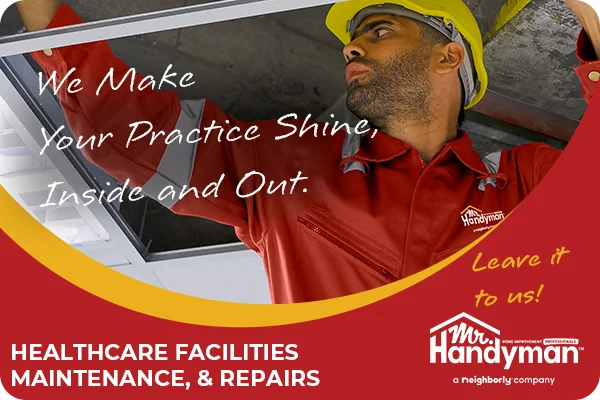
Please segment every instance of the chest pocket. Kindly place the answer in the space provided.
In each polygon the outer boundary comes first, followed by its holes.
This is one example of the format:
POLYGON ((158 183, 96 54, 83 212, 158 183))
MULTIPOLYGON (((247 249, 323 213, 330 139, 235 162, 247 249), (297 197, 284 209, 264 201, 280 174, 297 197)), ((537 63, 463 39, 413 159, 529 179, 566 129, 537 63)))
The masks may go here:
MULTIPOLYGON (((345 258, 351 260, 350 264, 359 266, 363 270, 387 283, 391 283, 400 279, 399 269, 400 263, 400 258, 388 249, 349 225, 321 209, 313 206, 306 210, 298 216, 297 221, 301 228, 307 232, 317 241, 328 245, 345 258)), ((342 265, 332 265, 333 268, 346 267, 342 265)))
MULTIPOLYGON (((467 246, 483 234, 487 232, 487 230, 483 230, 478 234, 471 233, 470 240, 458 239, 444 250, 435 253, 431 255, 429 265, 434 265, 450 257, 467 246), (461 244, 456 244, 457 241, 461 244)), ((487 169, 490 176, 491 175, 498 174, 499 170, 502 153, 502 151, 491 153, 481 157, 481 160, 487 169)), ((491 186, 494 188, 498 188, 498 183, 496 177, 487 177, 489 178, 479 180, 478 190, 484 192, 491 186)))

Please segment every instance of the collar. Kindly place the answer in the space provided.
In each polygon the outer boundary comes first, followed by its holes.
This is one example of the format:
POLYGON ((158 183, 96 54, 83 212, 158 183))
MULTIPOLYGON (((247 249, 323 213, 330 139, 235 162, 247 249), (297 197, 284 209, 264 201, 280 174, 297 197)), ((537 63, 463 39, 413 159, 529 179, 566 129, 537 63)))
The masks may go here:
POLYGON ((378 132, 373 138, 374 131, 372 129, 362 140, 360 149, 356 155, 356 159, 372 162, 386 162, 402 155, 410 149, 410 146, 401 140, 394 138, 382 132, 378 132))
MULTIPOLYGON (((363 137, 358 151, 352 156, 346 157, 341 160, 340 167, 344 168, 347 163, 354 162, 362 162, 368 169, 368 162, 377 163, 389 161, 403 155, 413 147, 400 140, 379 131, 373 138, 373 129, 363 137)), ((505 187, 507 182, 507 175, 502 173, 491 174, 481 159, 481 156, 472 148, 472 141, 465 131, 459 130, 456 140, 446 143, 438 153, 438 155, 444 152, 445 147, 449 149, 463 165, 475 172, 477 180, 492 178, 496 178, 499 182, 501 190, 505 187)), ((431 162, 435 162, 436 155, 431 162)))
POLYGON ((461 130, 459 131, 456 139, 445 144, 455 155, 461 163, 478 174, 488 177, 489 173, 487 168, 481 160, 480 154, 474 150, 471 138, 469 137, 467 133, 461 130))
POLYGON ((501 190, 505 188, 508 181, 508 176, 503 173, 491 173, 481 159, 481 155, 473 149, 472 141, 465 131, 460 130, 456 139, 443 145, 449 147, 459 161, 468 168, 475 172, 477 180, 484 180, 495 179, 501 190))

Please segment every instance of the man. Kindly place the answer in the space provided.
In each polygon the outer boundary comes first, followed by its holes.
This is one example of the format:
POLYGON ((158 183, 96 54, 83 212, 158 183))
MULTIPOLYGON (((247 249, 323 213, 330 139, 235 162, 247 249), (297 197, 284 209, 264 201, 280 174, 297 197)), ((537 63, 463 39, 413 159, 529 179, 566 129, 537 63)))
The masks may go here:
MULTIPOLYGON (((347 62, 348 108, 382 132, 371 131, 361 139, 355 135, 293 136, 280 141, 274 139, 301 125, 303 121, 287 121, 285 126, 275 121, 255 122, 261 139, 176 145, 140 140, 126 146, 130 123, 149 120, 156 130, 207 128, 214 121, 246 131, 252 125, 225 114, 210 100, 180 102, 175 93, 161 91, 102 90, 98 97, 92 91, 69 94, 65 85, 58 95, 73 133, 87 138, 102 132, 112 132, 116 139, 101 148, 84 152, 86 157, 121 181, 128 179, 154 198, 165 186, 202 188, 225 173, 217 196, 162 200, 163 205, 180 214, 203 217, 234 226, 240 239, 263 257, 274 303, 314 301, 357 293, 405 278, 435 264, 474 240, 515 208, 537 185, 560 154, 544 144, 523 145, 481 161, 466 134, 458 130, 462 111, 481 99, 487 85, 481 36, 474 18, 461 0, 428 0, 427 7, 419 0, 397 0, 384 4, 366 0, 355 0, 334 5, 326 21, 330 29, 345 43, 344 56, 347 62), (301 173, 310 179, 301 181, 293 195, 269 195, 263 190, 252 196, 239 196, 260 189, 262 181, 258 175, 246 176, 251 171, 261 171, 269 181, 282 182, 301 173)), ((78 68, 72 78, 80 78, 89 86, 97 87, 110 68, 114 68, 117 83, 130 68, 114 57, 105 41, 34 53, 34 57, 49 75, 56 70, 60 79, 73 67, 78 68)), ((60 6, 56 0, 24 0, 17 4, 28 29, 34 30, 83 22, 68 6, 60 6)), ((579 52, 583 65, 577 68, 587 101, 592 97, 600 66, 587 34, 581 33, 579 52)), ((573 7, 588 30, 594 45, 600 44, 595 13, 575 0, 573 7)))

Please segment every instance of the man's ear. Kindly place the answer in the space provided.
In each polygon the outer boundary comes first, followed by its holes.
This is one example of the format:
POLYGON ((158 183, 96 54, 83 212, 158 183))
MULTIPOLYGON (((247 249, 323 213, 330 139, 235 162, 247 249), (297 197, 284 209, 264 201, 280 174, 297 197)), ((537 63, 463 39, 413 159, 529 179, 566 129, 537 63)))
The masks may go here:
POLYGON ((460 44, 453 42, 443 45, 437 45, 434 49, 435 71, 440 74, 445 74, 457 72, 465 59, 465 50, 460 44))

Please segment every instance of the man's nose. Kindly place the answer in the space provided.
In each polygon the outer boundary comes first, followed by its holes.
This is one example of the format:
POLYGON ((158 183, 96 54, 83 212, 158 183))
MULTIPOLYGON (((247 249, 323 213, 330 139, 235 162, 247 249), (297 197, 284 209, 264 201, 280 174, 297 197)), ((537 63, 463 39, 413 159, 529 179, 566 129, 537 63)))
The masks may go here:
POLYGON ((357 57, 363 57, 367 54, 363 47, 362 48, 356 39, 345 46, 343 50, 344 57, 346 61, 346 63, 348 63, 357 57))

